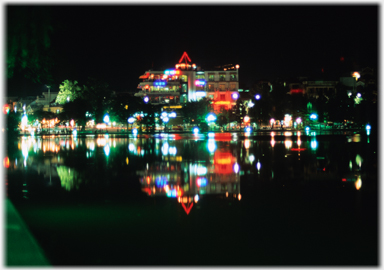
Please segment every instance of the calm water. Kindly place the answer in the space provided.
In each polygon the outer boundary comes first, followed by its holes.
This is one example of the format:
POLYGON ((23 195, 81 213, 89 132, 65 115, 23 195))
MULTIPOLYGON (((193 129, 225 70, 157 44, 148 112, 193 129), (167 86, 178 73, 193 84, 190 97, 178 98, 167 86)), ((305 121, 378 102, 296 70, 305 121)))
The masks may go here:
POLYGON ((377 141, 371 137, 357 134, 330 136, 306 136, 291 132, 257 137, 249 137, 228 133, 220 133, 195 136, 191 134, 147 135, 132 137, 105 135, 78 137, 67 136, 21 137, 8 147, 7 159, 3 162, 7 168, 7 194, 27 224, 48 258, 53 265, 316 265, 378 265, 377 141))

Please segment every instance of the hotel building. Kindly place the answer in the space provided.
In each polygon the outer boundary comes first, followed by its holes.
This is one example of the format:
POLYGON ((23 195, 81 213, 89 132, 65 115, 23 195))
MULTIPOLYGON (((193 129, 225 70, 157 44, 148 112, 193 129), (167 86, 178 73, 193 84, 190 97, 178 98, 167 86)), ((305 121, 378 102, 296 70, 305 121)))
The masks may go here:
POLYGON ((140 97, 153 104, 161 104, 165 106, 175 106, 184 104, 190 101, 197 101, 205 97, 212 99, 214 111, 220 111, 221 108, 230 109, 236 104, 236 100, 238 96, 239 81, 239 77, 238 73, 239 65, 230 65, 218 66, 211 70, 204 70, 193 63, 185 51, 174 69, 170 69, 159 71, 148 70, 138 78, 143 80, 138 85, 139 92, 134 95, 140 97))

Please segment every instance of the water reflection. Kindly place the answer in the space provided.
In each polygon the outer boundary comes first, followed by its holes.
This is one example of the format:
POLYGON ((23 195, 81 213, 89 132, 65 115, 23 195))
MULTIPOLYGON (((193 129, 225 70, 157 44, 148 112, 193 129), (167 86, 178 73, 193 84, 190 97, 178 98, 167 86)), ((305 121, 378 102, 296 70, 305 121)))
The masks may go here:
MULTIPOLYGON (((141 185, 140 192, 144 192, 149 196, 164 196, 179 203, 188 215, 195 204, 199 204, 203 197, 217 195, 223 198, 233 198, 239 200, 248 195, 240 193, 240 177, 245 176, 244 181, 269 182, 282 186, 326 179, 342 184, 353 183, 356 190, 362 189, 366 170, 375 166, 366 156, 367 151, 365 147, 369 145, 356 134, 352 136, 350 142, 347 137, 340 141, 324 140, 313 132, 307 137, 295 132, 284 132, 279 135, 272 132, 264 141, 249 137, 240 140, 236 134, 226 133, 194 134, 178 135, 174 134, 138 135, 127 138, 119 138, 112 135, 92 135, 84 137, 64 136, 20 137, 16 144, 16 150, 8 153, 2 163, 8 174, 18 171, 38 174, 45 182, 47 188, 57 186, 69 193, 85 190, 96 182, 103 188, 108 187, 109 179, 121 178, 125 181, 132 181, 125 176, 129 171, 137 174, 136 182, 141 185)), ((29 184, 25 182, 24 190, 28 190, 29 184)))
MULTIPOLYGON (((240 200, 240 183, 239 166, 236 158, 231 152, 220 149, 214 152, 213 159, 199 160, 199 162, 185 161, 181 158, 175 159, 164 157, 164 161, 156 162, 147 165, 145 170, 138 170, 137 173, 140 177, 140 182, 142 186, 142 191, 148 194, 148 196, 165 196, 178 199, 177 200, 188 215, 193 207, 193 203, 198 203, 199 199, 202 195, 215 194, 223 194, 236 197, 240 200)), ((169 147, 167 141, 162 145, 169 147)), ((163 152, 164 156, 170 152, 163 152)))

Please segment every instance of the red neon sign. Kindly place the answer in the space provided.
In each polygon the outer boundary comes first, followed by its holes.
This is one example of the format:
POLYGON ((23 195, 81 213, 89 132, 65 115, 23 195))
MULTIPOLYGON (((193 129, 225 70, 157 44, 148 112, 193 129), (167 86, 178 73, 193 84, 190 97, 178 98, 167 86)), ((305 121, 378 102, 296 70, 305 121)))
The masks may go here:
POLYGON ((184 58, 185 62, 186 64, 188 59, 188 62, 191 62, 191 60, 187 54, 185 51, 179 61, 180 64, 183 60, 184 58))

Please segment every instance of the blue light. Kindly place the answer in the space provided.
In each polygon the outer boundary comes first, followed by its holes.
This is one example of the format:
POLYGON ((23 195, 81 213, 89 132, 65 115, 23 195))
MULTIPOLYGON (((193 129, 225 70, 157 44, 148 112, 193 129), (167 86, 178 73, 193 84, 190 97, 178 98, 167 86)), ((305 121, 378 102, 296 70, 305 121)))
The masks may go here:
POLYGON ((316 115, 318 114, 314 114, 314 113, 310 115, 310 119, 315 120, 316 120, 318 116, 316 115))
POLYGON ((309 125, 308 127, 307 125, 305 128, 306 131, 309 131, 310 129, 309 125))
POLYGON ((147 96, 145 97, 144 98, 144 102, 147 103, 149 102, 149 97, 147 96))
POLYGON ((251 127, 246 127, 245 130, 248 134, 249 133, 252 131, 251 127))
POLYGON ((261 98, 260 94, 256 94, 255 97, 256 100, 259 100, 261 98))
POLYGON ((175 189, 171 189, 173 190, 169 190, 167 193, 167 197, 176 197, 177 193, 175 189))
POLYGON ((370 130, 371 128, 371 127, 368 123, 366 126, 366 130, 370 130))
POLYGON ((217 118, 215 114, 211 113, 209 113, 206 118, 207 121, 210 122, 214 122, 217 118))
POLYGON ((207 179, 204 177, 201 177, 197 178, 197 184, 199 187, 203 187, 207 185, 207 179))
POLYGON ((163 187, 167 185, 168 184, 168 180, 167 177, 163 176, 159 176, 161 177, 157 177, 155 180, 155 183, 156 187, 163 187))
POLYGON ((154 84, 156 86, 165 86, 166 85, 166 81, 158 80, 159 81, 155 81, 154 84))
POLYGON ((74 137, 78 136, 77 135, 77 130, 75 129, 74 128, 73 132, 72 132, 74 137))
POLYGON ((103 119, 104 122, 108 124, 110 120, 108 113, 107 115, 106 113, 103 119))
POLYGON ((196 136, 199 132, 199 128, 198 127, 195 127, 193 128, 193 132, 196 136))
POLYGON ((132 131, 133 134, 136 135, 137 135, 138 131, 135 127, 132 131))
POLYGON ((236 100, 237 98, 238 100, 239 94, 237 93, 233 93, 232 96, 232 98, 236 100))
POLYGON ((165 117, 162 119, 164 123, 168 123, 169 122, 169 118, 167 117, 165 117))

